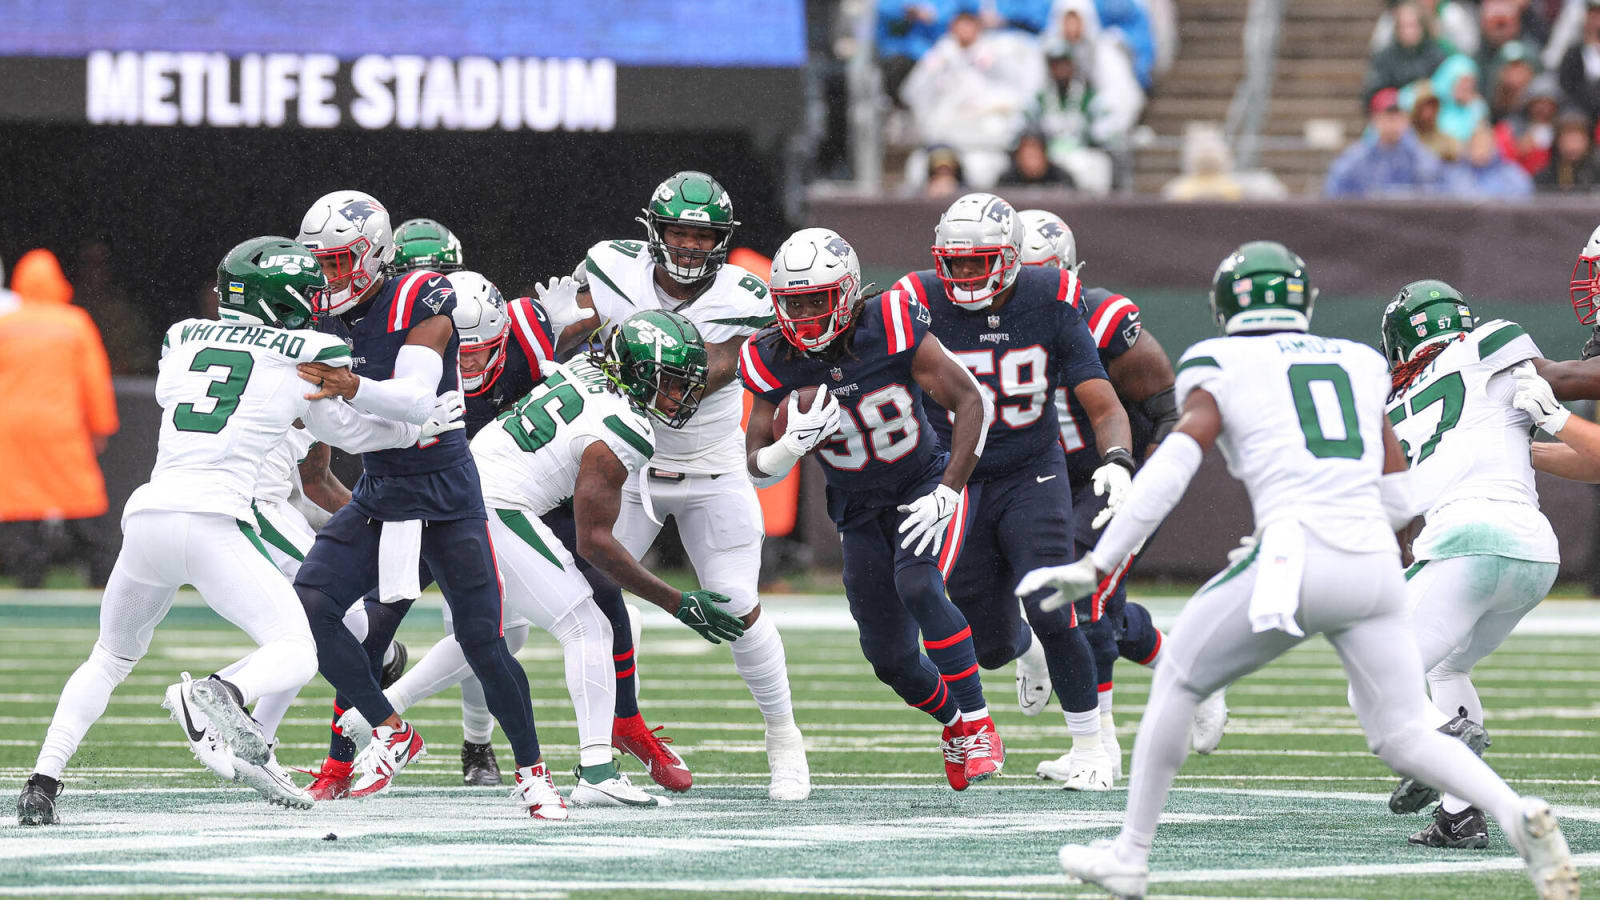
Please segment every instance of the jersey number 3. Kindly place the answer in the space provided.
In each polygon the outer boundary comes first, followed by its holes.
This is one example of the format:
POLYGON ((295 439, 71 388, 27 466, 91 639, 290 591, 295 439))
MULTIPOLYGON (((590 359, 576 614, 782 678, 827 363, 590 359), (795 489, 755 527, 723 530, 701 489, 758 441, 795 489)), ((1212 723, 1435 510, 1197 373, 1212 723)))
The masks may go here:
POLYGON ((212 434, 220 432, 237 409, 253 370, 254 358, 246 351, 209 347, 196 352, 188 371, 207 373, 208 377, 215 377, 211 370, 220 368, 223 378, 219 381, 212 381, 205 394, 212 400, 209 410, 200 411, 195 403, 182 403, 173 408, 173 425, 178 431, 212 434))

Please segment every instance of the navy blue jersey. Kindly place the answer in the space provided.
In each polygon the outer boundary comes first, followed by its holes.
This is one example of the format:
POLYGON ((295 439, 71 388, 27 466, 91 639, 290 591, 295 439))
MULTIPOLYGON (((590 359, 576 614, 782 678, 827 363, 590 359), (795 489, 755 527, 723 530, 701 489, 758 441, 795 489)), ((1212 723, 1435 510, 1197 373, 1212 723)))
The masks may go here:
POLYGON ((465 431, 468 440, 509 406, 532 390, 542 379, 540 362, 553 360, 554 335, 547 316, 539 302, 524 296, 507 304, 510 334, 501 351, 504 356, 503 366, 491 384, 480 392, 465 396, 465 431))
MULTIPOLYGON (((933 320, 930 330, 951 353, 973 373, 993 410, 985 448, 970 480, 983 481, 1004 476, 1059 452, 1060 431, 1054 399, 1058 388, 1068 389, 1090 379, 1107 377, 1075 302, 1081 286, 1072 271, 1028 266, 1019 272, 1010 297, 1000 309, 967 310, 950 301, 933 269, 910 273, 895 284, 897 289, 907 289, 930 308, 933 320)), ((924 398, 927 414, 945 446, 949 445, 953 416, 928 397, 924 398)))
MULTIPOLYGON (((1103 288, 1092 288, 1083 291, 1079 305, 1103 366, 1130 350, 1143 329, 1139 307, 1129 298, 1103 288)), ((1069 472, 1074 485, 1086 482, 1102 461, 1085 410, 1070 391, 1059 391, 1057 409, 1062 412, 1060 426, 1062 443, 1067 452, 1069 472)), ((1128 448, 1136 459, 1141 459, 1153 430, 1141 414, 1136 418, 1130 410, 1130 423, 1134 424, 1134 447, 1128 448), (1139 427, 1136 422, 1146 422, 1145 427, 1139 427)))
POLYGON ((741 350, 739 372, 746 389, 776 406, 786 402, 791 391, 824 384, 842 406, 841 429, 814 452, 823 465, 829 487, 850 494, 855 505, 885 505, 907 502, 901 493, 909 486, 926 481, 928 471, 942 454, 922 407, 922 392, 912 375, 913 359, 927 332, 930 313, 906 293, 895 289, 865 301, 849 333, 833 342, 822 356, 796 351, 773 325, 751 336, 741 350))

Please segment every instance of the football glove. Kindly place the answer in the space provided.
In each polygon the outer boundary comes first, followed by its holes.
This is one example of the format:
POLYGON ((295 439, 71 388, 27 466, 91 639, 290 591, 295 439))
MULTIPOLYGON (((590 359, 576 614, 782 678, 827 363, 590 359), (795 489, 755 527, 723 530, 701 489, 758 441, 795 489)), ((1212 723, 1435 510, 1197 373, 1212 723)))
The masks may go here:
POLYGON ((1257 539, 1252 535, 1243 536, 1238 546, 1229 551, 1226 556, 1229 566, 1235 565, 1255 551, 1257 544, 1257 539))
POLYGON ((464 429, 466 423, 462 420, 465 410, 464 397, 460 391, 448 391, 438 397, 429 419, 421 427, 420 440, 427 440, 450 431, 464 429))
POLYGON ((1054 588, 1053 592, 1041 601, 1040 608, 1048 612, 1057 609, 1082 597, 1092 595, 1099 585, 1100 576, 1091 557, 1087 554, 1075 562, 1068 565, 1037 568, 1027 573, 1016 586, 1015 593, 1019 600, 1040 590, 1054 588))
POLYGON ((898 505, 898 511, 907 514, 898 529, 898 533, 905 535, 900 549, 911 549, 915 543, 914 553, 921 556, 931 545, 933 553, 938 553, 942 545, 945 532, 960 502, 960 494, 946 485, 940 484, 931 492, 907 504, 898 505))
POLYGON ((675 615, 677 619, 687 625, 712 644, 720 644, 722 640, 733 641, 743 635, 745 629, 741 620, 719 608, 729 602, 729 598, 718 593, 706 590, 685 591, 680 597, 680 606, 675 615))
POLYGON ((1098 529, 1111 520, 1126 498, 1132 484, 1132 457, 1127 451, 1120 448, 1112 448, 1103 455, 1104 463, 1092 473, 1092 485, 1096 497, 1106 497, 1106 506, 1092 519, 1091 528, 1098 529))
POLYGON ((547 284, 535 284, 535 293, 549 320, 553 330, 558 336, 569 326, 593 317, 595 311, 580 306, 576 300, 581 285, 569 275, 558 278, 551 278, 547 284))
POLYGON ((1535 425, 1553 436, 1564 428, 1572 413, 1557 401, 1549 384, 1537 372, 1532 363, 1524 361, 1513 369, 1516 388, 1513 400, 1513 405, 1531 416, 1535 425))
POLYGON ((787 400, 788 408, 786 428, 781 440, 787 450, 797 457, 804 456, 837 431, 841 423, 841 408, 838 402, 824 386, 819 386, 818 393, 812 400, 812 408, 804 412, 799 411, 799 393, 792 393, 787 400))

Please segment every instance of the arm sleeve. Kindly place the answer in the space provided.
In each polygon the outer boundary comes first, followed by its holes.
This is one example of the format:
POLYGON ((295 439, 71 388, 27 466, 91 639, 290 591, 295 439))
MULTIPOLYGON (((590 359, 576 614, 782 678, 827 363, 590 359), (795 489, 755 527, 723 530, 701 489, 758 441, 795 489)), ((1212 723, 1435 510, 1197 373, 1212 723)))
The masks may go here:
POLYGON ((1057 337, 1055 351, 1060 371, 1062 385, 1070 389, 1085 381, 1093 379, 1108 379, 1092 335, 1078 311, 1068 303, 1058 305, 1062 319, 1057 337))
POLYGON ((362 379, 351 404, 359 411, 420 426, 427 421, 437 400, 437 386, 443 372, 442 356, 427 347, 418 345, 404 345, 397 353, 394 377, 388 380, 362 379))
POLYGON ((350 453, 362 453, 408 446, 417 442, 420 436, 420 426, 362 413, 340 399, 310 401, 303 419, 308 431, 319 440, 350 453))
POLYGON ((1203 455, 1200 446, 1185 433, 1177 432, 1165 439, 1134 478, 1129 495, 1102 535, 1091 554, 1097 569, 1104 572, 1111 571, 1136 549, 1144 543, 1177 504, 1197 470, 1203 455))
POLYGON ((117 432, 119 424, 116 407, 115 393, 106 351, 96 328, 88 315, 83 315, 83 346, 79 364, 84 412, 88 431, 94 436, 108 436, 117 432))

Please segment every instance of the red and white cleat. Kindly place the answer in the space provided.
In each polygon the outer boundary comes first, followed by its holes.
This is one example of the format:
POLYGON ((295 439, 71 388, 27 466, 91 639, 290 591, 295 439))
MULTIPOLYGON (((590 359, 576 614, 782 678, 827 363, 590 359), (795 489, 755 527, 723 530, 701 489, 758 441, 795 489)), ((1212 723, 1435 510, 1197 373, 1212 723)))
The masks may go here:
POLYGON ((965 774, 968 784, 978 783, 1002 772, 1004 761, 1004 744, 996 732, 992 718, 986 718, 977 721, 961 723, 965 726, 966 744, 965 774))
POLYGON ((667 790, 681 792, 689 790, 693 783, 693 776, 683 759, 667 745, 673 741, 670 737, 658 734, 664 726, 649 728, 640 714, 629 718, 615 718, 613 733, 613 746, 639 760, 653 781, 667 790))
POLYGON ((517 784, 510 794, 513 800, 528 810, 530 817, 541 820, 558 821, 566 820, 569 815, 567 804, 555 787, 551 775, 543 762, 533 766, 518 768, 515 774, 517 784))
POLYGON ((398 774, 411 762, 425 754, 424 742, 409 723, 403 722, 398 727, 378 726, 371 730, 371 741, 354 762, 354 779, 351 785, 349 797, 359 799, 374 796, 386 790, 398 774))
POLYGON ((313 782, 306 787, 306 792, 315 802, 321 802, 342 799, 349 796, 352 777, 352 763, 326 758, 320 768, 315 770, 295 767, 294 771, 313 776, 313 782))
POLYGON ((957 791, 965 790, 969 785, 966 773, 966 752, 967 740, 962 728, 962 723, 958 720, 955 724, 944 726, 941 738, 940 750, 944 758, 945 773, 952 788, 957 791))

